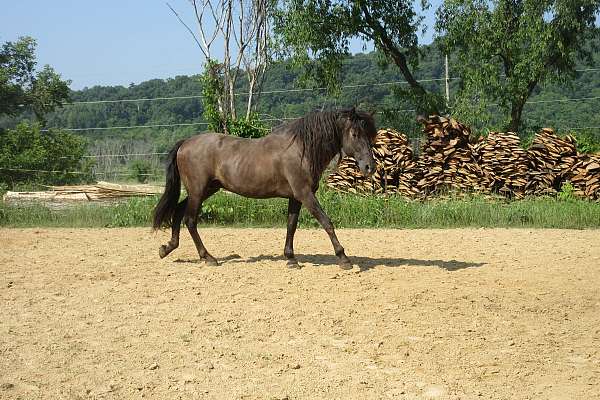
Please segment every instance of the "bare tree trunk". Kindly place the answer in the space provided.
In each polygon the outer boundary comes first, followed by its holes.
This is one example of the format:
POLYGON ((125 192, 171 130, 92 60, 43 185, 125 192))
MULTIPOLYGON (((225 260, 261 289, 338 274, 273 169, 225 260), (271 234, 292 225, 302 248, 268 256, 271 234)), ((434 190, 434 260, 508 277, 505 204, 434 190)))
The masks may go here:
POLYGON ((236 100, 236 88, 240 72, 244 70, 248 79, 249 92, 246 108, 246 119, 249 118, 258 98, 255 93, 261 89, 264 75, 269 60, 268 45, 269 28, 268 24, 269 0, 191 0, 200 34, 196 35, 185 23, 171 6, 167 4, 171 10, 194 38, 207 61, 211 60, 211 47, 217 38, 223 40, 224 54, 222 60, 216 60, 222 66, 222 70, 218 73, 222 78, 222 85, 219 93, 217 93, 219 113, 224 121, 230 118, 237 119, 236 100))

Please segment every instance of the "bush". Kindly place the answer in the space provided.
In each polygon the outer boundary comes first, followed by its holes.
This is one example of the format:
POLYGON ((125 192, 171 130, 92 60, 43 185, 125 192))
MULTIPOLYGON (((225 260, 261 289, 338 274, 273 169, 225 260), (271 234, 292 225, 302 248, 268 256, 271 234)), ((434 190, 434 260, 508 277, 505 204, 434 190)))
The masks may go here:
POLYGON ((597 136, 592 133, 588 131, 582 131, 574 134, 577 141, 577 148, 579 152, 584 153, 593 153, 600 152, 600 136, 597 136))
POLYGON ((17 184, 38 184, 55 185, 76 183, 91 180, 91 163, 81 162, 86 146, 85 140, 77 135, 56 130, 42 132, 39 124, 31 124, 27 122, 22 122, 13 129, 0 130, 0 184, 10 189, 17 184))
POLYGON ((149 177, 152 173, 153 168, 150 163, 146 160, 134 160, 129 164, 129 168, 131 171, 131 177, 135 179, 140 183, 146 183, 149 177))
POLYGON ((570 201, 575 200, 574 189, 573 185, 569 182, 564 182, 561 187, 560 193, 559 191, 557 195, 558 199, 558 200, 565 201, 570 201))

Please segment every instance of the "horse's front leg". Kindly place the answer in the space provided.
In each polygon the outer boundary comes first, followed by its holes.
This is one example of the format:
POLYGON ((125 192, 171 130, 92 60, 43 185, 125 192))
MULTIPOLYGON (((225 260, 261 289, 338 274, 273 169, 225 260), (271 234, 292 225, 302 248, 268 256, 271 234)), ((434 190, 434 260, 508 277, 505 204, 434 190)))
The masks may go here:
POLYGON ((293 198, 290 198, 288 204, 288 215, 287 232, 285 245, 284 250, 284 254, 287 259, 287 266, 290 268, 298 268, 299 266, 294 254, 293 243, 298 221, 300 211, 302 203, 297 200, 293 198))
POLYGON ((330 237, 335 253, 339 260, 339 264, 342 269, 352 269, 352 264, 349 259, 345 254, 344 249, 340 243, 335 233, 334 227, 329 218, 322 209, 314 193, 308 192, 302 196, 302 203, 318 221, 330 237))

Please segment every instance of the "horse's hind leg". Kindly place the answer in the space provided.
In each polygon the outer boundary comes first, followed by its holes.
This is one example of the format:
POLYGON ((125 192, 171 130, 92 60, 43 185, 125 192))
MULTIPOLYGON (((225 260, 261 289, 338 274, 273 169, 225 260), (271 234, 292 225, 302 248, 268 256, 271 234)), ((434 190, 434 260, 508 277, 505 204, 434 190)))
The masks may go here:
POLYGON ((203 243, 197 230, 198 214, 203 201, 220 189, 216 187, 208 187, 204 196, 190 195, 188 198, 188 202, 183 219, 194 242, 200 258, 206 261, 207 264, 215 266, 218 265, 217 260, 208 252, 203 243))
POLYGON ((179 246, 179 239, 180 233, 181 223, 187 204, 188 199, 187 198, 179 202, 174 212, 172 219, 172 235, 170 241, 166 245, 162 245, 159 250, 159 255, 161 259, 165 257, 179 246))

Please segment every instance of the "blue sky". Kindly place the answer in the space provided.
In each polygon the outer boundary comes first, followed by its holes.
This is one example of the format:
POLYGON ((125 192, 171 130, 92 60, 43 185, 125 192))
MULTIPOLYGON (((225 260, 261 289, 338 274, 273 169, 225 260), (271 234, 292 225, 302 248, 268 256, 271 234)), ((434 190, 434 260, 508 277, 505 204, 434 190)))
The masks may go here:
MULTIPOLYGON (((17 2, 5 1, 0 14, 0 42, 13 41, 24 35, 33 36, 38 42, 37 54, 39 65, 49 64, 65 78, 73 81, 71 88, 76 89, 97 85, 126 85, 154 78, 164 78, 199 73, 203 59, 199 51, 189 34, 173 15, 162 0, 106 0, 102 1, 62 0, 45 1, 21 0, 17 2)), ((191 26, 194 22, 188 0, 168 0, 191 26)), ((434 0, 432 8, 427 13, 426 24, 431 28, 421 39, 423 44, 431 41, 433 21, 433 11, 442 0, 434 0)), ((360 51, 361 47, 357 42, 353 50, 360 51)))

